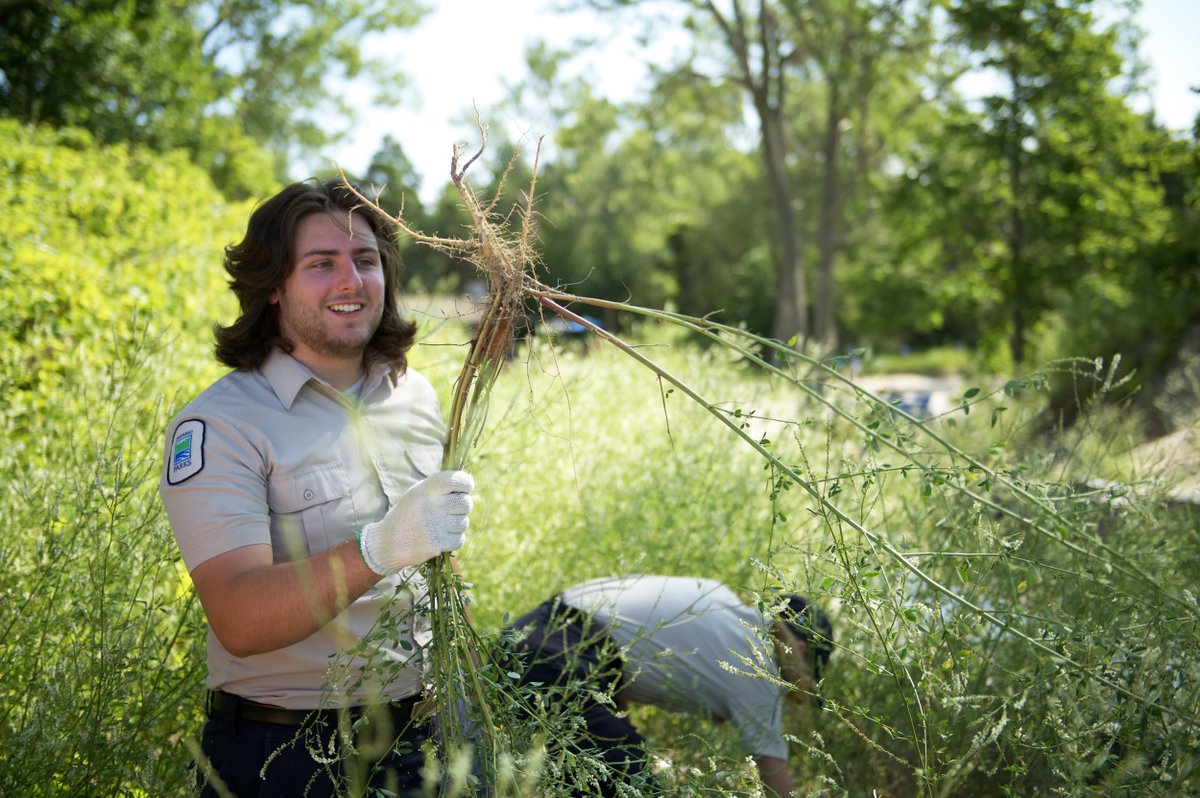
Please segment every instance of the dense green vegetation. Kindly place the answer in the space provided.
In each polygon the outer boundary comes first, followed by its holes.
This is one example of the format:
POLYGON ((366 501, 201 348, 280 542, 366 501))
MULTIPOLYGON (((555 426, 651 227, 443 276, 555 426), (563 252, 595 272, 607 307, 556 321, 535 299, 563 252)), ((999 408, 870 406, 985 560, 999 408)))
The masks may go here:
POLYGON ((6 266, 0 279, 4 308, 0 325, 0 438, 0 488, 6 508, 1 549, 6 566, 0 584, 3 714, 3 781, 17 795, 178 794, 182 775, 177 738, 195 719, 204 672, 202 623, 156 494, 165 408, 219 373, 210 353, 209 328, 230 311, 220 267, 220 249, 248 213, 248 205, 229 205, 216 193, 207 175, 181 155, 163 157, 136 146, 99 147, 83 130, 46 131, 0 120, 1 196, 6 210, 0 244, 6 266))
MULTIPOLYGON (((474 531, 462 558, 485 643, 503 620, 575 580, 622 571, 700 572, 725 580, 752 599, 779 588, 812 594, 831 609, 837 621, 837 650, 824 689, 824 711, 793 716, 795 770, 807 795, 1178 794, 1195 789, 1200 714, 1196 511, 1157 494, 1083 487, 1094 476, 1154 488, 1148 472, 1127 472, 1122 455, 1139 436, 1137 414, 1103 401, 1120 390, 1107 363, 1075 361, 1018 381, 980 382, 946 415, 919 426, 815 365, 774 377, 722 347, 700 347, 658 324, 625 322, 645 350, 777 458, 775 466, 697 406, 613 349, 552 348, 541 336, 525 342, 493 391, 491 420, 472 460, 481 489, 474 531), (1070 430, 1044 433, 1045 389, 1056 373, 1098 397, 1070 430)), ((204 626, 155 494, 164 418, 216 374, 208 354, 208 323, 231 312, 218 268, 220 244, 236 236, 247 209, 215 198, 204 174, 182 161, 124 147, 100 147, 80 132, 37 132, 8 123, 3 132, 6 251, 4 450, 0 455, 5 505, 0 660, 4 662, 0 779, 21 795, 163 795, 184 793, 202 686, 204 626)), ((655 747, 664 791, 755 793, 754 779, 723 728, 641 709, 637 719, 655 747)), ((429 320, 412 362, 446 392, 461 363, 466 331, 429 320)), ((1173 378, 1173 418, 1195 421, 1195 371, 1173 378)), ((518 761, 535 746, 537 730, 513 721, 506 739, 518 761)))
MULTIPOLYGON (((728 19, 675 2, 696 42, 688 64, 659 73, 645 101, 619 107, 558 74, 566 55, 535 46, 510 105, 547 123, 558 156, 542 164, 538 210, 544 278, 588 295, 713 317, 732 326, 708 337, 610 306, 593 311, 715 406, 711 412, 615 350, 559 345, 532 334, 493 388, 489 421, 470 462, 481 490, 463 561, 485 654, 501 622, 576 580, 617 572, 699 573, 724 580, 754 601, 782 589, 810 594, 831 609, 838 633, 822 711, 793 715, 793 769, 805 795, 1171 795, 1200 793, 1200 662, 1197 509, 1168 491, 1196 460, 1165 462, 1138 449, 1151 432, 1195 429, 1200 410, 1197 328, 1200 300, 1200 144, 1131 111, 1128 27, 1102 28, 1090 2, 952 2, 940 26, 932 4, 824 0, 728 19), (851 343, 863 372, 957 373, 967 382, 946 413, 921 422, 848 381, 851 343), (1005 87, 975 103, 955 94, 952 78, 967 61, 997 69, 1005 87), (798 338, 789 356, 761 337, 784 329, 798 338), (780 313, 781 279, 806 298, 780 313), (763 130, 783 136, 764 151, 763 130)), ((319 148, 336 131, 313 122, 330 101, 323 70, 361 68, 356 33, 412 23, 420 10, 408 3, 148 2, 0 3, 0 254, 0 496, 0 785, 13 795, 186 795, 203 685, 205 626, 156 494, 165 419, 221 372, 211 357, 211 324, 234 313, 220 266, 222 247, 239 237, 252 203, 270 192, 299 148, 319 148)), ((666 794, 757 794, 757 782, 724 728, 639 708, 666 794)), ((515 714, 504 668, 484 668, 513 779, 501 796, 540 779, 543 792, 595 763, 537 759, 540 742, 570 719, 515 714)), ((364 176, 416 228, 453 235, 466 220, 453 194, 422 208, 401 141, 387 140, 364 176)), ((465 329, 426 316, 413 363, 447 393, 464 357, 465 329)), ((407 245, 408 293, 462 291, 475 274, 446 254, 407 245)), ((518 147, 497 130, 484 160, 498 172, 518 147)), ((504 195, 516 201, 529 158, 519 158, 504 195)), ((593 2, 611 14, 638 3, 593 2)))

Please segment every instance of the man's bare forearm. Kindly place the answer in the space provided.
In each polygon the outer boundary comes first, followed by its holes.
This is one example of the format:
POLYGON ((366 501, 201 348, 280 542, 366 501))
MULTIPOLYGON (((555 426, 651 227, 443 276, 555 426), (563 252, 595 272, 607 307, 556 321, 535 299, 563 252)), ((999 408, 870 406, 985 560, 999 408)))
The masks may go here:
POLYGON ((303 640, 325 625, 382 577, 366 567, 355 540, 350 540, 306 560, 272 564, 270 547, 263 545, 245 547, 228 552, 198 566, 192 577, 210 625, 223 647, 234 656, 242 657, 270 652, 303 640))

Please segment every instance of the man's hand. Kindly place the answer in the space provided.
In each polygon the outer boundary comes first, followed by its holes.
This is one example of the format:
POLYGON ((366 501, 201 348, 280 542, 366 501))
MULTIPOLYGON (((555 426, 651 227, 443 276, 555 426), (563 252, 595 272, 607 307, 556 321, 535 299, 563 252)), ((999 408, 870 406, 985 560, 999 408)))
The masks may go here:
POLYGON ((795 789, 795 785, 790 774, 786 760, 768 756, 754 756, 755 761, 762 783, 767 789, 767 794, 784 798, 791 798, 795 789))
POLYGON ((463 545, 473 503, 474 479, 466 471, 441 471, 411 487, 388 512, 382 520, 364 527, 359 534, 359 545, 364 561, 371 570, 381 575, 394 573, 406 567, 422 563, 439 554, 455 550, 463 545))

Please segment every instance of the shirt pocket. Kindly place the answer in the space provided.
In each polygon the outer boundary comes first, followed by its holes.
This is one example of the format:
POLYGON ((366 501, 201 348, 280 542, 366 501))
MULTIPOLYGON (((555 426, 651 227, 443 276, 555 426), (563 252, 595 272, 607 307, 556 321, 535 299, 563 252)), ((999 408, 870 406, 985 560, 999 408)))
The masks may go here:
POLYGON ((442 470, 442 465, 444 449, 440 443, 436 445, 420 445, 410 446, 404 451, 411 467, 414 481, 419 481, 432 475, 442 470))
POLYGON ((352 536, 356 521, 348 472, 342 463, 335 462, 310 466, 270 477, 268 488, 268 501, 271 517, 271 540, 275 562, 295 561, 316 555, 352 536))

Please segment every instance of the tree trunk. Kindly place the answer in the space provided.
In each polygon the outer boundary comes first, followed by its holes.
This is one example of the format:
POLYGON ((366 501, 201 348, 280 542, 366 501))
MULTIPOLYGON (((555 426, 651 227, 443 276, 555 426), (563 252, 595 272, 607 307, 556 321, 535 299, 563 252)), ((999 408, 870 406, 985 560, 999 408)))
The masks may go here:
POLYGON ((776 274, 775 316, 772 336, 785 343, 794 336, 803 341, 808 334, 807 299, 805 271, 793 206, 793 197, 787 173, 782 115, 778 109, 771 108, 765 97, 755 96, 755 103, 762 127, 762 155, 775 211, 778 242, 776 274))
POLYGON ((1025 257, 1026 232, 1022 206, 1024 188, 1023 183, 1023 126, 1021 121, 1022 99, 1023 95, 1018 68, 1011 58, 1008 63, 1008 74, 1012 91, 1012 113, 1007 144, 1009 181, 1012 198, 1008 244, 1011 258, 1007 301, 1010 318, 1010 352, 1015 366, 1021 367, 1025 359, 1026 321, 1025 307, 1028 284, 1025 272, 1028 267, 1025 257))
POLYGON ((831 353, 836 351, 838 344, 836 321, 837 300, 834 279, 834 263, 839 243, 839 226, 841 218, 841 188, 838 172, 838 155, 841 131, 841 115, 838 111, 839 101, 836 85, 830 82, 823 145, 822 183, 819 228, 817 232, 818 262, 815 278, 816 292, 814 307, 814 336, 824 352, 831 353))

